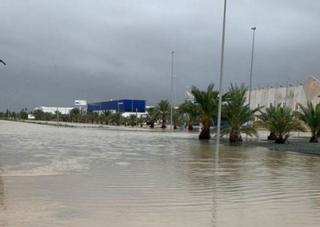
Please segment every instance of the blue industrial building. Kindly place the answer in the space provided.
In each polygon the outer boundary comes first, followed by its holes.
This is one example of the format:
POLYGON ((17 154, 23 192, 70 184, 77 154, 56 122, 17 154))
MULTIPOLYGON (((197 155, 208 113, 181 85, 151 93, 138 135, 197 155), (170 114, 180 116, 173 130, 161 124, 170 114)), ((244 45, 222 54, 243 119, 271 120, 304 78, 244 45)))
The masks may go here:
POLYGON ((87 111, 90 112, 110 111, 119 112, 121 113, 126 112, 145 112, 146 108, 146 101, 144 100, 123 99, 122 99, 120 100, 115 100, 100 102, 92 103, 88 103, 87 106, 87 111))

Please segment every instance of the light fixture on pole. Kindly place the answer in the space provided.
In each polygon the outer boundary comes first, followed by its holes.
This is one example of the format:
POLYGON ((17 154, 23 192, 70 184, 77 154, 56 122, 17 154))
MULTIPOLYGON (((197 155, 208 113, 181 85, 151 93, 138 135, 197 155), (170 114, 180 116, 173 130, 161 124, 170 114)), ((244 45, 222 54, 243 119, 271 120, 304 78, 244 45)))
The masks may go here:
POLYGON ((0 63, 3 63, 1 64, 6 65, 6 63, 2 60, 0 58, 0 63))
POLYGON ((249 109, 251 104, 251 100, 252 84, 252 77, 253 71, 254 55, 255 39, 255 35, 256 27, 252 27, 251 30, 253 31, 252 46, 251 58, 250 75, 249 92, 248 102, 249 106, 249 109))
POLYGON ((171 105, 170 114, 170 127, 172 130, 173 126, 173 104, 174 106, 173 101, 174 97, 173 92, 173 86, 174 78, 173 80, 174 68, 174 53, 176 52, 172 51, 171 52, 171 93, 170 91, 171 95, 171 103, 170 107, 171 105))
POLYGON ((224 6, 223 19, 222 38, 221 50, 220 69, 219 88, 219 93, 218 110, 217 127, 216 142, 216 146, 217 154, 219 150, 221 125, 221 118, 222 100, 222 90, 223 82, 224 56, 225 39, 226 15, 227 0, 224 0, 224 6))

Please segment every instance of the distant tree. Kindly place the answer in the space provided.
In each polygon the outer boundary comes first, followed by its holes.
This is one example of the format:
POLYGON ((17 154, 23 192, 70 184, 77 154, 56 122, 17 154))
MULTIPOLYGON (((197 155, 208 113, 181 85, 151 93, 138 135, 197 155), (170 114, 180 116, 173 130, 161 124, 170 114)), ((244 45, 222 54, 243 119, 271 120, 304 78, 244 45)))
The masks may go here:
POLYGON ((10 119, 13 120, 17 120, 17 116, 16 112, 11 112, 10 115, 10 119))
POLYGON ((117 112, 116 113, 112 113, 110 117, 110 119, 111 123, 119 126, 121 124, 122 116, 121 118, 121 113, 117 112))
POLYGON ((129 117, 129 122, 130 126, 134 127, 136 125, 137 121, 137 116, 135 114, 131 114, 129 117))
POLYGON ((110 122, 110 120, 112 113, 110 111, 104 111, 102 115, 103 117, 104 122, 107 126, 110 122))
POLYGON ((142 128, 145 122, 147 121, 145 116, 139 116, 141 117, 137 117, 137 124, 142 128))
POLYGON ((19 117, 23 120, 27 120, 28 118, 28 116, 27 109, 22 109, 19 114, 19 117))
POLYGON ((170 103, 166 100, 161 100, 158 104, 156 108, 159 113, 159 117, 161 120, 161 128, 166 128, 166 124, 170 111, 170 103))
POLYGON ((155 123, 158 121, 159 117, 159 115, 160 115, 158 110, 156 109, 158 108, 153 107, 151 108, 149 108, 147 112, 147 115, 146 120, 148 125, 149 123, 150 127, 150 128, 154 128, 155 127, 155 123))
POLYGON ((196 104, 192 102, 185 102, 179 106, 179 112, 183 114, 183 117, 185 124, 189 131, 192 131, 193 129, 193 124, 195 124, 199 115, 200 111, 199 109, 199 105, 196 104))
POLYGON ((5 119, 10 119, 11 112, 7 109, 5 115, 5 119))
POLYGON ((38 109, 36 110, 35 111, 34 109, 33 114, 35 118, 35 120, 44 120, 44 112, 42 110, 38 109))
POLYGON ((70 112, 70 118, 72 122, 79 122, 80 120, 80 116, 81 114, 79 108, 73 108, 70 112))

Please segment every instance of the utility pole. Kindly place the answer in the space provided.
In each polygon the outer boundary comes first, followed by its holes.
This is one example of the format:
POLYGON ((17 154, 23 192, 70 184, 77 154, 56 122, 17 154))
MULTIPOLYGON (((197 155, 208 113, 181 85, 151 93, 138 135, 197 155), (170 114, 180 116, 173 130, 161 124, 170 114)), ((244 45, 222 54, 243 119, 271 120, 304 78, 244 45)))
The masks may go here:
POLYGON ((173 86, 174 78, 173 80, 174 70, 174 53, 176 52, 172 51, 171 52, 171 103, 170 118, 170 128, 173 129, 173 104, 174 106, 173 101, 173 86))
POLYGON ((57 122, 57 126, 59 126, 59 113, 58 108, 57 106, 56 114, 57 122))
POLYGON ((223 20, 222 37, 221 50, 220 69, 219 89, 219 94, 218 113, 217 126, 216 145, 217 155, 218 155, 220 140, 221 122, 221 118, 222 100, 222 90, 223 82, 224 56, 225 40, 225 36, 226 18, 226 14, 227 0, 224 0, 224 5, 223 20))
POLYGON ((0 58, 0 63, 2 63, 5 67, 6 65, 6 63, 1 59, 0 58))
POLYGON ((249 93, 248 101, 249 107, 249 109, 251 104, 251 100, 252 84, 252 79, 253 71, 254 55, 255 39, 255 35, 256 27, 252 27, 251 29, 253 32, 252 44, 251 59, 250 76, 249 93))

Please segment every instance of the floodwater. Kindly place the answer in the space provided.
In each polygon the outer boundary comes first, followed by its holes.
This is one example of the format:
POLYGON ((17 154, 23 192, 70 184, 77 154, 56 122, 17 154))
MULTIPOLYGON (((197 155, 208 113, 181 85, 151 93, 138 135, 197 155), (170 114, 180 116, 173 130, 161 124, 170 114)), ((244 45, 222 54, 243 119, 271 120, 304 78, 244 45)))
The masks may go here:
POLYGON ((0 121, 0 226, 35 227, 59 226, 80 227, 112 226, 117 227, 131 226, 136 227, 180 227, 235 226, 244 227, 257 226, 262 227, 279 226, 320 226, 320 157, 311 156, 288 152, 277 152, 258 147, 238 147, 222 146, 219 156, 219 160, 215 160, 215 146, 213 142, 199 142, 196 134, 122 130, 75 128, 68 128, 0 121))

